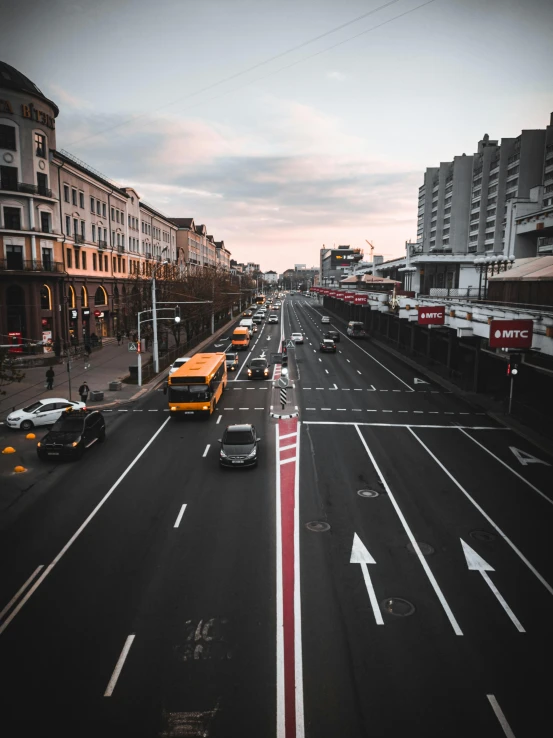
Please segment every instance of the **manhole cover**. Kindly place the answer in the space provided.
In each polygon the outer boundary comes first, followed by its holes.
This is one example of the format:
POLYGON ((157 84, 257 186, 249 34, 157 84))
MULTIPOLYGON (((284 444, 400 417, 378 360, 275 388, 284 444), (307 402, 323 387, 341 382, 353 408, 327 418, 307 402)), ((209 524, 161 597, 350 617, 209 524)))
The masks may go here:
MULTIPOLYGON (((424 542, 419 541, 417 544, 421 552, 425 556, 429 556, 434 554, 435 550, 431 545, 424 542)), ((415 549, 411 543, 407 543, 407 548, 411 553, 415 553, 415 549)))
POLYGON ((414 605, 405 599, 393 597, 395 598, 389 598, 381 603, 381 607, 384 612, 393 615, 401 617, 406 617, 412 615, 415 611, 414 605))
POLYGON ((325 522, 317 521, 313 521, 306 524, 307 529, 313 532, 325 532, 330 530, 330 525, 325 522))
POLYGON ((488 531, 480 530, 470 532, 470 535, 473 539, 484 542, 491 542, 496 540, 496 536, 488 531))
POLYGON ((360 489, 362 490, 358 490, 357 494, 362 497, 367 498, 374 498, 379 496, 379 492, 375 490, 369 489, 360 489))

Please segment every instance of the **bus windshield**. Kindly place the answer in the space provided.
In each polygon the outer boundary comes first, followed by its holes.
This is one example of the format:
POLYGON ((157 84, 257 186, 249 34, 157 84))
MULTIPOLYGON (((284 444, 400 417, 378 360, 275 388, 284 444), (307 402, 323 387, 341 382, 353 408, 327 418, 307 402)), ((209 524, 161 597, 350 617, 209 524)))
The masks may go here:
POLYGON ((171 385, 169 388, 169 402, 198 402, 205 401, 210 399, 210 392, 208 384, 185 384, 183 385, 171 385))

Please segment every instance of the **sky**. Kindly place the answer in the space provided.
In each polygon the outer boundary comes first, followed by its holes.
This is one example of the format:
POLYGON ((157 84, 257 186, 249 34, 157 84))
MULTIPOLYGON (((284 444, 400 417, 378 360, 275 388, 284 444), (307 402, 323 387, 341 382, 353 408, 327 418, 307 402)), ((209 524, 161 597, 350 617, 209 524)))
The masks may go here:
POLYGON ((522 129, 545 128, 553 110, 553 3, 548 0, 346 0, 145 0, 0 0, 0 59, 19 69, 59 106, 57 144, 118 183, 135 187, 143 199, 170 217, 191 217, 231 251, 234 260, 259 262, 262 269, 281 272, 295 264, 319 265, 319 248, 345 244, 368 249, 366 239, 387 259, 404 254, 406 240, 416 241, 417 196, 425 168, 474 151, 485 132, 493 139, 517 136, 522 129))

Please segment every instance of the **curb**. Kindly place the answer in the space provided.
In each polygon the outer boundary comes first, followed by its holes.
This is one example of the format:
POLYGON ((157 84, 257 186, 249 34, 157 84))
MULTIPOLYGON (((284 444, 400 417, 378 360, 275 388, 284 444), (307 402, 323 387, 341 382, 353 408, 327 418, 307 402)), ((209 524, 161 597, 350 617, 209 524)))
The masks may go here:
POLYGON ((270 412, 270 417, 278 419, 289 419, 299 417, 299 411, 298 411, 291 414, 286 414, 282 415, 272 412, 270 412))

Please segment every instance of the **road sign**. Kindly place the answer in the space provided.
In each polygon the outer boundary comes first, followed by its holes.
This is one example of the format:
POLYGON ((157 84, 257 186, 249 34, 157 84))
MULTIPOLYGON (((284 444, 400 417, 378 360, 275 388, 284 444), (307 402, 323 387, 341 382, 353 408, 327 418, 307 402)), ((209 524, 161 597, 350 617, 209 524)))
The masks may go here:
POLYGON ((490 324, 489 341, 490 348, 531 348, 532 344, 533 330, 533 320, 493 320, 490 324))
POLYGON ((294 341, 290 340, 287 340, 286 343, 286 347, 289 348, 295 348, 295 344, 294 341))
POLYGON ((131 352, 136 352, 137 350, 137 344, 134 342, 129 342, 128 345, 128 351, 131 352))
POLYGON ((280 400, 283 410, 285 406, 287 401, 287 392, 286 388, 282 388, 280 391, 280 400))
POLYGON ((285 388, 289 386, 289 378, 286 376, 281 376, 278 380, 278 386, 282 388, 285 388))

